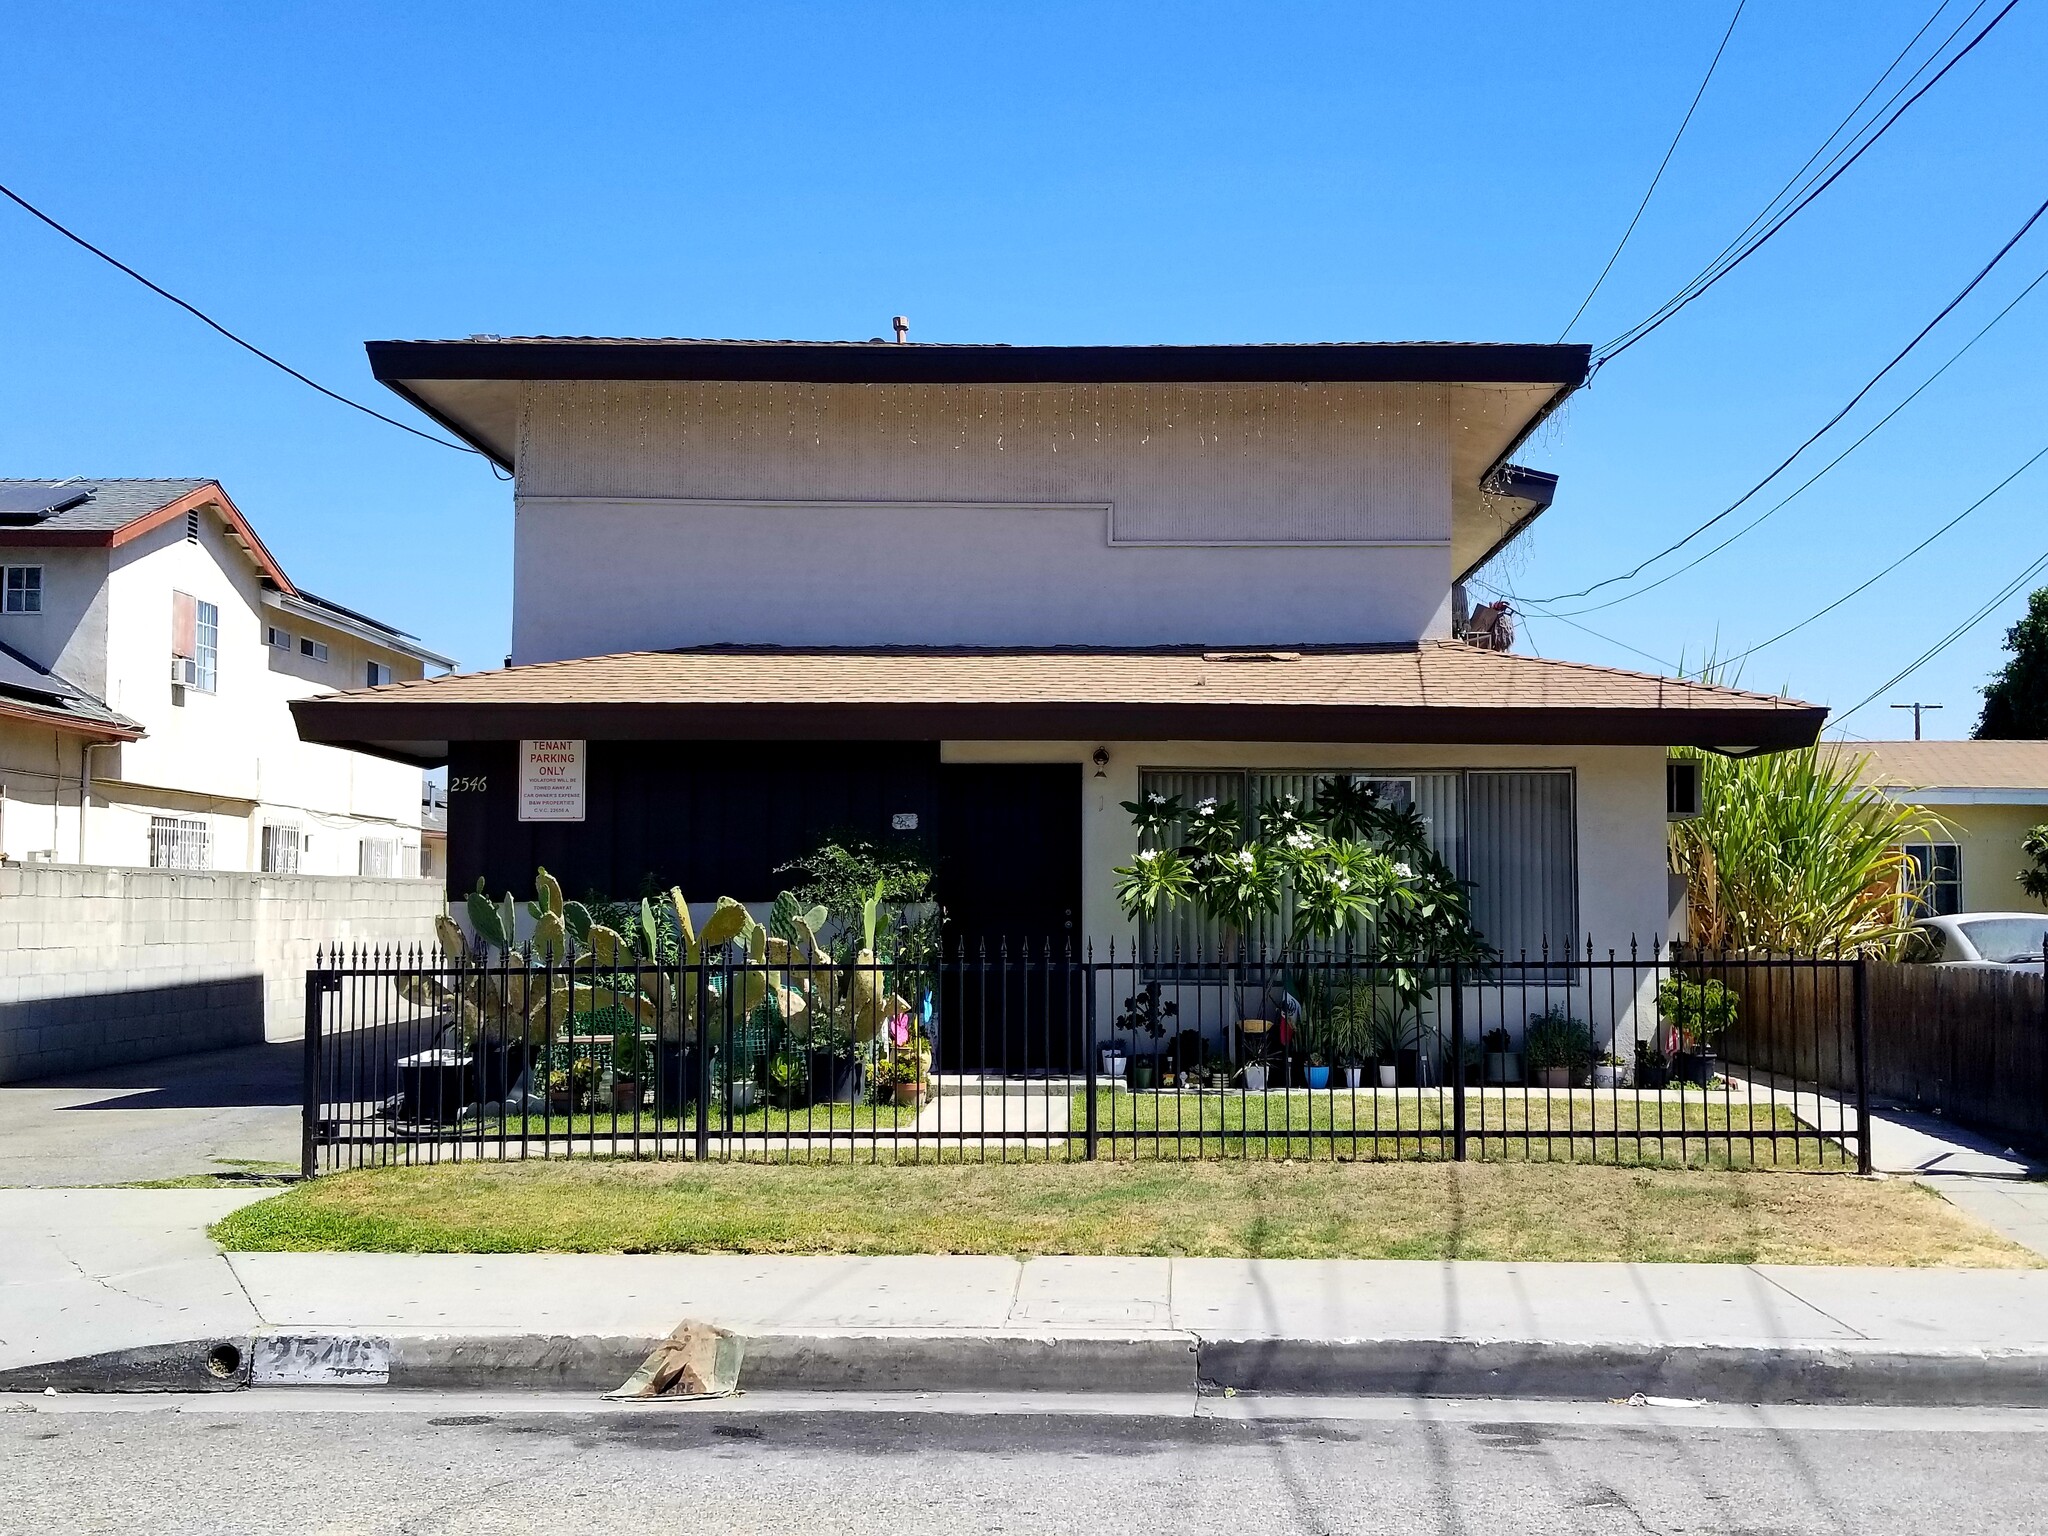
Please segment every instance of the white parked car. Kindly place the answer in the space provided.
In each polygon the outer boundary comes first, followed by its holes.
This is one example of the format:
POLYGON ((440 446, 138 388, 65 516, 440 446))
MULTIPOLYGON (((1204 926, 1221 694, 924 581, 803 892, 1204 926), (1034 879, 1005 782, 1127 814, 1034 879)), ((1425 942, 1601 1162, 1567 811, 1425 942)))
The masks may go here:
POLYGON ((1902 958, 1908 962, 2036 972, 2042 972, 2044 933, 2048 933, 2048 912, 2038 913, 1967 913, 1919 919, 1906 944, 1902 958))

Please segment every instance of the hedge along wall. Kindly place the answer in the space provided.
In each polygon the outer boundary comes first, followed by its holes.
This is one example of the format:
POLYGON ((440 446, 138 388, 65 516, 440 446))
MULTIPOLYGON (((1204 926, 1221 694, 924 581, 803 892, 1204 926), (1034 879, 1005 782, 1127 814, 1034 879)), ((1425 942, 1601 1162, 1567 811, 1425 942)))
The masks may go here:
POLYGON ((303 1029, 304 979, 318 947, 332 943, 433 943, 433 918, 444 906, 438 882, 418 880, 162 871, 86 866, 0 865, 0 1083, 295 1036, 303 1029))
MULTIPOLYGON (((2041 974, 1874 961, 1867 967, 1870 1025, 1870 1091, 1873 1101, 1929 1111, 1989 1134, 2048 1148, 2048 985, 2041 974)), ((1722 977, 1741 997, 1741 1015, 1726 1050, 1730 1062, 1793 1076, 1845 1094, 1854 1093, 1854 996, 1851 972, 1797 966, 1717 970, 1710 957, 1698 967, 1699 974, 1722 977)))

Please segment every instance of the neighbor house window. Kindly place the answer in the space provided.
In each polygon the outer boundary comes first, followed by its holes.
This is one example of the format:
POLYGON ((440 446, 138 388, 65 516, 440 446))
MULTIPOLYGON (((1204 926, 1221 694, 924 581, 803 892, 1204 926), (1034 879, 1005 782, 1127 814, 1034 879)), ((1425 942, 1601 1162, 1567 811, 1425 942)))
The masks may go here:
POLYGON ((202 600, 195 602, 195 623, 193 664, 188 685, 198 691, 213 692, 218 688, 219 612, 217 605, 202 600))
POLYGON ((0 591, 4 591, 4 598, 0 598, 0 603, 4 603, 4 612, 12 614, 36 614, 42 612, 43 567, 37 566, 6 566, 4 570, 4 578, 0 578, 0 591))
POLYGON ((1906 875, 1907 901, 1913 916, 1940 916, 1957 914, 1963 910, 1960 847, 1953 843, 1905 844, 1904 853, 1909 867, 1906 875))
POLYGON ((301 637, 299 645, 301 655, 322 663, 328 662, 329 657, 329 649, 326 643, 306 637, 301 637))
POLYGON ((368 662, 366 668, 368 685, 374 687, 389 684, 392 680, 392 670, 389 665, 372 660, 368 662))
POLYGON ((300 868, 301 834, 296 826, 281 824, 266 824, 262 829, 261 868, 264 872, 279 873, 298 873, 300 868))
POLYGON ((208 824, 205 820, 152 815, 150 826, 150 867, 159 869, 202 870, 210 868, 210 837, 208 824))
POLYGON ((359 844, 359 875, 371 877, 389 877, 393 875, 395 866, 395 843, 387 839, 362 839, 359 844))
POLYGON ((272 648, 290 651, 293 645, 292 636, 285 630, 276 626, 266 626, 266 644, 272 648))

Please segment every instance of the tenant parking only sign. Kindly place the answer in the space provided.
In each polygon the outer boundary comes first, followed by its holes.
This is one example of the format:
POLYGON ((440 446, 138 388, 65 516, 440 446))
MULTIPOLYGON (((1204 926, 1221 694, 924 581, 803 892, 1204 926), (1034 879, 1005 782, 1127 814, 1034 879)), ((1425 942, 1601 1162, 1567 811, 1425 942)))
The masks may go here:
POLYGON ((518 818, 521 822, 582 822, 585 818, 585 788, 586 742, 581 740, 523 740, 521 746, 519 785, 518 818))

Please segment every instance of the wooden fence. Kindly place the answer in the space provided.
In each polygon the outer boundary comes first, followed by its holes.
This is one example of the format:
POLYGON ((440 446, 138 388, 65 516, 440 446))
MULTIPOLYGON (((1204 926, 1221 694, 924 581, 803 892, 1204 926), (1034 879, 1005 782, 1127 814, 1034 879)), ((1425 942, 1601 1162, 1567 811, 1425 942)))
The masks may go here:
MULTIPOLYGON (((2048 981, 2039 973, 1872 961, 1864 969, 1869 1025, 1869 1090, 1872 1100, 1930 1112, 1991 1135, 2048 1149, 2048 981)), ((1842 1043, 1854 1040, 1855 991, 1852 973, 1799 967, 1720 968, 1708 957, 1697 964, 1697 974, 1721 978, 1741 997, 1738 1024, 1723 1048, 1730 1065, 1772 1072, 1844 1093, 1854 1092, 1855 1062, 1842 1043)))

